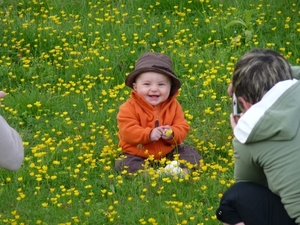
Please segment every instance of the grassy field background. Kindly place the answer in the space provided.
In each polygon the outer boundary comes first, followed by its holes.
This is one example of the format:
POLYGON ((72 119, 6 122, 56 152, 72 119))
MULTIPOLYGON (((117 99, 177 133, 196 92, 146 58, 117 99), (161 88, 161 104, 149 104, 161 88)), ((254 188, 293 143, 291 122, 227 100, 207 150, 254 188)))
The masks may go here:
POLYGON ((22 135, 25 149, 25 161, 18 172, 0 171, 0 224, 41 224, 46 225, 97 224, 129 225, 133 224, 170 225, 219 225, 214 214, 223 192, 233 183, 232 134, 229 124, 229 115, 231 111, 231 101, 226 92, 235 63, 242 54, 253 48, 268 48, 280 52, 293 65, 300 64, 300 2, 296 0, 263 0, 257 1, 197 0, 183 1, 97 0, 0 0, 0 88, 9 94, 2 102, 0 113, 22 135), (135 60, 146 51, 164 52, 173 59, 175 72, 183 83, 179 97, 191 130, 186 143, 195 146, 203 157, 202 168, 186 177, 161 177, 152 170, 150 179, 139 175, 129 180, 125 173, 117 174, 113 169, 114 160, 121 151, 118 146, 116 114, 120 105, 129 97, 130 89, 124 85, 125 76, 134 69, 135 60))

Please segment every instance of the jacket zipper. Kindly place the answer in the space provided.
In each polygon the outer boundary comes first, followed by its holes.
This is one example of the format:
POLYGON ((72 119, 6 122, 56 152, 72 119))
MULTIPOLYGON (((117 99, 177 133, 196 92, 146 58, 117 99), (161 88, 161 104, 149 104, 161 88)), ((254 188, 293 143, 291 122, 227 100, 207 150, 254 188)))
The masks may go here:
POLYGON ((159 127, 159 120, 157 118, 155 122, 155 127, 159 127))

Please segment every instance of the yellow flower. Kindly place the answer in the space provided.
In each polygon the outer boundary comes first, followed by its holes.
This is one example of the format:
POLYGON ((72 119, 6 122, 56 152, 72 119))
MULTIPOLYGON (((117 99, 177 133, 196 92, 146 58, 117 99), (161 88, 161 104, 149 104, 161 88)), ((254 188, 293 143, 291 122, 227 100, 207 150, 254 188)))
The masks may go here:
POLYGON ((170 137, 173 133, 173 131, 174 130, 170 129, 165 132, 166 136, 170 137))

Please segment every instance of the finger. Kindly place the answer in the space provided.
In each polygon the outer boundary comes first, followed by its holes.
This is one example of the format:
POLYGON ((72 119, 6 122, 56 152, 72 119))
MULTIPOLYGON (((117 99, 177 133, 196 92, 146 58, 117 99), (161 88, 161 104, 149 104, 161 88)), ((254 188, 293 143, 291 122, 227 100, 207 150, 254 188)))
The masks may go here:
POLYGON ((236 126, 237 124, 237 122, 239 118, 238 118, 234 116, 232 115, 234 114, 230 114, 230 123, 233 131, 236 126))
POLYGON ((162 127, 157 127, 157 130, 162 133, 164 132, 164 128, 161 126, 162 127))
POLYGON ((227 92, 230 97, 233 95, 233 87, 231 82, 228 87, 227 92))
POLYGON ((3 91, 0 91, 0 98, 4 98, 6 95, 7 94, 3 91))

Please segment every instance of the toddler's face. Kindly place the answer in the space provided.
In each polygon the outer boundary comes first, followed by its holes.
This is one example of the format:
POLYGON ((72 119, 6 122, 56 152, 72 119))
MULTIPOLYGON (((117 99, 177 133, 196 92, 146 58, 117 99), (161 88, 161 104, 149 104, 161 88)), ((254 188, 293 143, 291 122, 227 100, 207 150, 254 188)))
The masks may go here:
POLYGON ((146 72, 141 74, 136 78, 135 84, 134 82, 133 85, 133 89, 143 98, 149 103, 154 106, 158 105, 166 100, 169 96, 171 88, 171 78, 166 75, 161 74, 154 72, 146 72))

